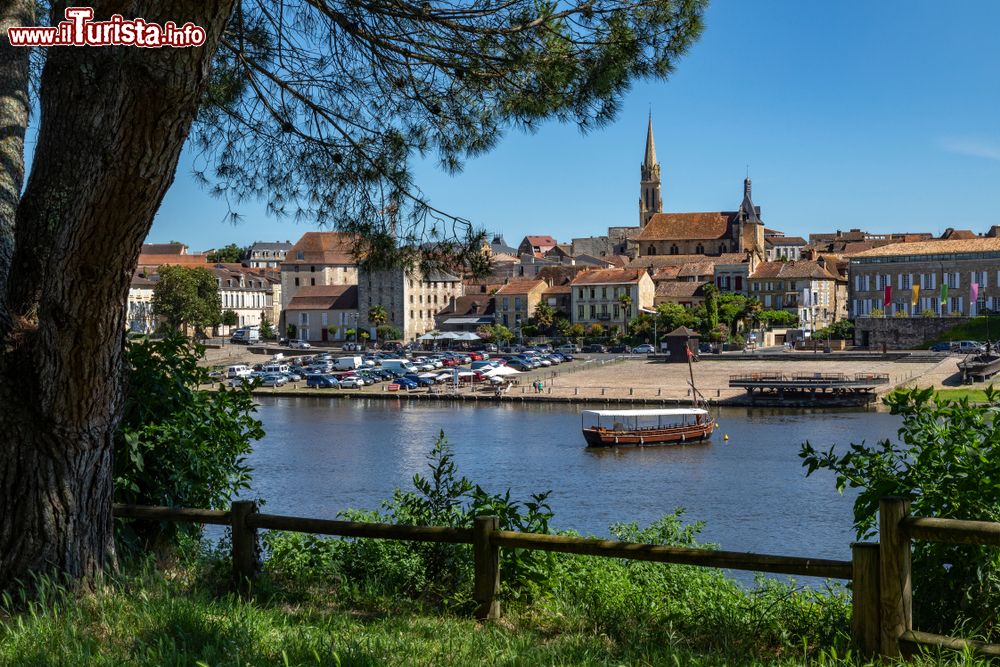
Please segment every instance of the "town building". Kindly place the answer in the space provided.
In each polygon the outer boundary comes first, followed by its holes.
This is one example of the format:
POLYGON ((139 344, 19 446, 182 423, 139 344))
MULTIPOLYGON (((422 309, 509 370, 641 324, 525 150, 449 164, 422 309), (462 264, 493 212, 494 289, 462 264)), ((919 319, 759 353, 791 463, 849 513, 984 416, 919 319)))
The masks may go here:
POLYGON ((567 320, 571 319, 571 285, 567 284, 549 286, 542 292, 542 302, 554 309, 557 315, 561 315, 567 320))
POLYGON ((852 317, 868 316, 877 311, 893 316, 908 316, 926 315, 945 316, 956 314, 972 316, 1000 309, 1000 228, 994 226, 985 236, 956 240, 936 240, 886 245, 853 255, 849 260, 850 312, 852 317))
POLYGON ((494 295, 494 307, 496 322, 512 329, 528 321, 534 314, 535 310, 541 301, 543 293, 548 286, 544 280, 536 279, 522 279, 511 281, 501 287, 494 295))
POLYGON ((760 263, 749 279, 749 295, 760 301, 764 310, 785 310, 796 315, 802 328, 808 330, 815 330, 828 326, 837 320, 844 307, 837 301, 842 292, 838 291, 838 275, 821 262, 809 260, 765 262, 760 263))
POLYGON ((524 255, 532 255, 538 257, 542 257, 549 251, 556 247, 558 243, 553 237, 546 235, 529 235, 524 237, 518 247, 517 252, 519 256, 524 255))
POLYGON ((337 232, 306 232, 287 252, 284 260, 281 264, 281 291, 282 317, 280 321, 280 331, 284 332, 287 324, 284 312, 301 287, 358 284, 358 267, 353 251, 353 242, 349 235, 337 232))
POLYGON ((795 261, 801 259, 803 250, 808 244, 804 238, 793 236, 786 236, 781 233, 770 232, 772 230, 765 230, 765 259, 768 261, 795 261))
POLYGON ((315 285, 301 286, 287 304, 285 311, 289 337, 314 343, 355 339, 357 335, 348 337, 348 331, 357 328, 358 316, 358 285, 315 285))
POLYGON ((289 241, 281 242, 262 242, 258 241, 251 245, 247 253, 246 264, 252 268, 258 268, 279 269, 288 252, 294 246, 289 241))
POLYGON ((400 332, 403 340, 410 341, 436 328, 435 315, 451 303, 453 298, 464 296, 464 285, 460 277, 441 270, 433 270, 426 274, 418 267, 407 268, 400 267, 392 269, 373 271, 361 269, 358 280, 358 304, 360 325, 374 335, 375 326, 368 318, 371 307, 382 304, 388 316, 387 324, 400 332))
POLYGON ((570 284, 571 290, 571 318, 574 323, 588 324, 599 323, 607 325, 621 324, 625 318, 630 320, 643 310, 652 310, 655 294, 655 286, 647 271, 641 268, 623 268, 598 270, 582 272, 576 276, 570 284), (625 294, 631 298, 630 312, 623 313, 621 299, 625 294))
POLYGON ((222 311, 230 310, 235 312, 238 318, 237 327, 262 325, 265 316, 272 325, 276 325, 280 317, 281 291, 281 281, 277 276, 264 271, 250 269, 239 264, 214 264, 210 269, 214 275, 218 286, 222 311))
POLYGON ((131 281, 127 299, 126 328, 130 333, 145 334, 153 333, 157 329, 158 321, 155 315, 152 304, 155 283, 153 279, 137 272, 133 277, 131 281))
POLYGON ((487 294, 481 293, 476 293, 452 298, 450 303, 435 314, 435 329, 444 332, 450 331, 457 332, 474 332, 481 327, 491 325, 495 323, 493 298, 487 294))
POLYGON ((137 262, 137 272, 148 275, 156 272, 163 265, 210 268, 207 254, 190 254, 186 245, 178 243, 168 243, 166 244, 143 244, 137 262))
POLYGON ((656 284, 654 299, 654 307, 667 303, 680 305, 689 308, 694 308, 704 303, 705 298, 704 289, 710 282, 694 282, 664 281, 656 284))

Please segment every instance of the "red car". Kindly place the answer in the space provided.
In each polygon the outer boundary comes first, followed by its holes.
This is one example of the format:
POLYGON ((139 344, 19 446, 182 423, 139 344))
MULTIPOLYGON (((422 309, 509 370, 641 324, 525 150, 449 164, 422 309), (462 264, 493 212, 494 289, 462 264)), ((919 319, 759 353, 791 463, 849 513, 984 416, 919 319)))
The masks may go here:
POLYGON ((479 352, 471 351, 468 355, 472 361, 480 361, 484 360, 484 356, 479 352))
POLYGON ((440 359, 443 367, 453 367, 458 365, 457 359, 450 357, 444 357, 440 359))

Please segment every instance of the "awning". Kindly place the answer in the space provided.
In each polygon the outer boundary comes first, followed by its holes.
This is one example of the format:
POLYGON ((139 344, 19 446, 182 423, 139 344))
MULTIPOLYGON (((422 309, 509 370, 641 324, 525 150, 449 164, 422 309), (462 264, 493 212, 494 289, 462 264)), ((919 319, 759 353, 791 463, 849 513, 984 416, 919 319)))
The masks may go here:
POLYGON ((442 323, 446 325, 485 325, 492 324, 495 319, 491 316, 482 316, 480 317, 458 317, 447 319, 442 323))

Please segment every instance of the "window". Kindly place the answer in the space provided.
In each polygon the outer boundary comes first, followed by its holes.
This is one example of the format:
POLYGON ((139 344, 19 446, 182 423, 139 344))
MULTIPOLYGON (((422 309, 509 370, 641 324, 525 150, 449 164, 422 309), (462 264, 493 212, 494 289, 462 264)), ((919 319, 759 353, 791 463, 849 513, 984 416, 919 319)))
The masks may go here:
POLYGON ((304 261, 304 251, 299 250, 301 251, 297 251, 296 255, 296 259, 300 261, 304 261))
POLYGON ((704 254, 704 247, 700 242, 696 247, 696 254, 704 254))
POLYGON ((579 288, 578 293, 579 298, 582 299, 584 298, 584 290, 583 288, 579 288))
POLYGON ((515 297, 514 300, 514 306, 516 310, 520 310, 521 308, 521 298, 519 297, 515 297))
POLYGON ((677 245, 673 244, 670 249, 670 253, 671 255, 675 255, 679 254, 679 249, 677 245))
POLYGON ((502 300, 502 309, 505 310, 509 309, 509 298, 507 297, 503 297, 502 300))
POLYGON ((310 272, 315 272, 315 266, 313 265, 311 266, 310 267, 310 272))
POLYGON ((726 247, 724 244, 720 244, 719 249, 719 254, 722 254, 726 252, 726 247))
POLYGON ((322 324, 324 327, 328 326, 328 313, 324 311, 321 315, 321 320, 322 324))
POLYGON ((317 285, 316 284, 315 278, 311 278, 310 280, 310 284, 313 286, 317 285))
POLYGON ((585 308, 583 304, 578 304, 578 319, 583 319, 585 316, 585 308))
POLYGON ((606 315, 608 314, 608 310, 607 303, 602 303, 601 306, 601 313, 602 315, 606 315))
POLYGON ((597 312, 596 309, 596 305, 591 303, 590 308, 590 319, 596 319, 597 312))
POLYGON ((299 319, 300 321, 300 325, 307 325, 309 324, 309 320, 308 313, 303 311, 300 315, 299 319))
POLYGON ((607 299, 607 287, 602 287, 601 290, 601 298, 603 299, 607 299))
POLYGON ((617 319, 620 317, 620 310, 619 305, 620 304, 616 303, 613 306, 613 317, 617 319))
POLYGON ((742 291, 743 289, 742 276, 736 276, 735 279, 735 290, 738 291, 742 291))
POLYGON ((596 297, 595 298, 596 293, 595 288, 590 288, 590 299, 595 299, 596 297))
POLYGON ((648 248, 647 253, 647 254, 651 256, 656 255, 656 251, 655 246, 651 244, 648 248))
POLYGON ((294 280, 294 284, 295 286, 299 286, 299 279, 297 276, 294 280))

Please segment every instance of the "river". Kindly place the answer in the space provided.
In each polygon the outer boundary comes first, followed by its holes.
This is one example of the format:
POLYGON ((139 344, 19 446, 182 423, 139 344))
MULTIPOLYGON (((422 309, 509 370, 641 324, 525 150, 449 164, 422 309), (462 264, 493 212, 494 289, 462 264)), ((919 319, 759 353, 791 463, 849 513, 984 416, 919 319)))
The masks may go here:
POLYGON ((848 559, 850 555, 853 493, 837 494, 832 475, 823 470, 807 478, 798 456, 800 444, 807 439, 819 448, 894 437, 900 419, 884 412, 834 412, 736 408, 723 409, 718 416, 719 427, 709 444, 610 450, 587 450, 580 432, 579 406, 552 404, 514 405, 260 397, 259 414, 267 433, 248 460, 255 469, 251 491, 243 496, 266 499, 266 512, 330 518, 345 508, 374 509, 398 487, 410 488, 413 473, 426 471, 426 456, 440 430, 445 430, 460 473, 493 493, 510 488, 515 499, 527 499, 532 492, 552 490, 553 527, 607 537, 610 523, 636 521, 645 525, 678 507, 686 508, 686 520, 705 522, 701 539, 731 550, 848 559))

